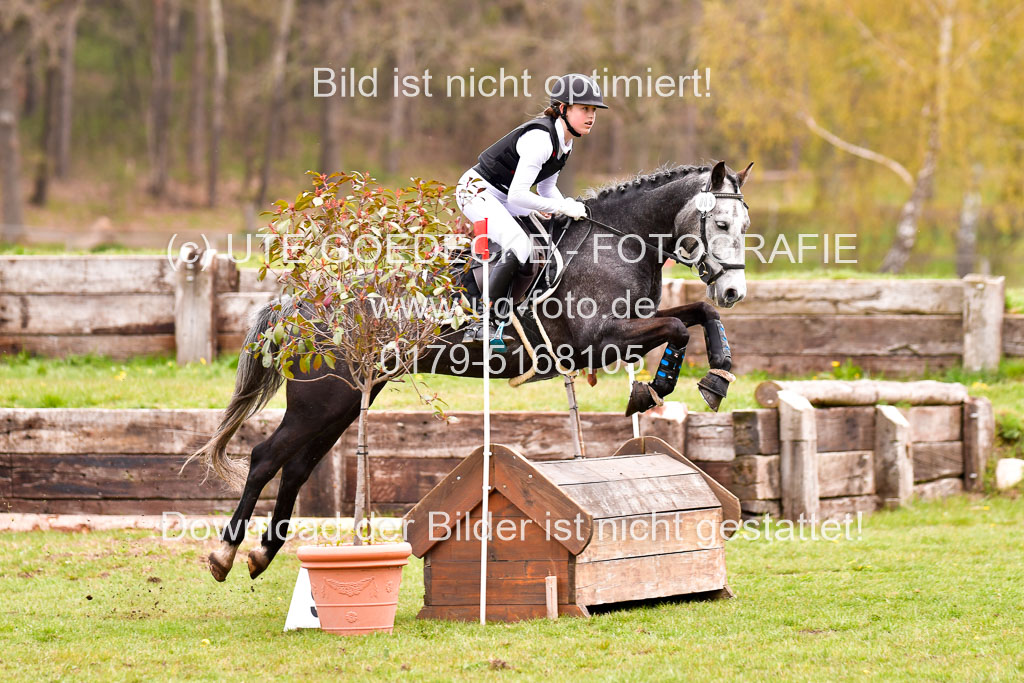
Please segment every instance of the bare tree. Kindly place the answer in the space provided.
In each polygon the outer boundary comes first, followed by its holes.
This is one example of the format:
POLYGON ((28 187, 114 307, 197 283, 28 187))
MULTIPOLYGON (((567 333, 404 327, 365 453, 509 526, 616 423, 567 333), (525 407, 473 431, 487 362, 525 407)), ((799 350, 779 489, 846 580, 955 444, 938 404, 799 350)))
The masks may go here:
POLYGON ((16 3, 0 8, 0 195, 2 201, 0 238, 6 242, 15 242, 21 238, 23 231, 23 220, 20 181, 20 162, 18 132, 18 106, 15 80, 22 52, 28 39, 29 23, 21 7, 16 3))
POLYGON ((56 104, 54 148, 55 146, 54 173, 57 178, 66 178, 70 175, 74 68, 74 58, 77 34, 77 28, 82 6, 81 0, 70 0, 62 17, 58 52, 59 58, 59 91, 56 104))
POLYGON ((911 195, 902 208, 894 241, 881 266, 881 272, 902 273, 916 240, 919 220, 923 206, 932 193, 941 140, 941 132, 948 101, 950 61, 952 52, 955 0, 944 0, 944 12, 939 20, 938 63, 934 100, 927 106, 928 126, 928 136, 924 161, 916 177, 911 195))
POLYGON ((32 192, 28 201, 35 206, 42 206, 46 203, 50 178, 52 174, 56 155, 58 102, 60 83, 60 66, 59 49, 61 21, 64 7, 57 5, 47 11, 39 11, 33 16, 31 45, 28 49, 37 48, 37 54, 43 54, 45 64, 43 80, 42 119, 39 131, 38 150, 35 156, 35 170, 32 192))
POLYGON ((169 172, 169 134, 171 95, 172 21, 171 0, 153 0, 153 35, 151 55, 152 85, 150 104, 149 146, 152 176, 149 190, 154 197, 163 198, 166 194, 169 172))
POLYGON ((24 83, 21 110, 22 117, 27 118, 34 114, 38 101, 38 91, 39 87, 36 81, 35 72, 35 65, 38 59, 36 52, 36 46, 30 44, 24 54, 24 83))
POLYGON ((284 85, 288 43, 296 0, 285 0, 281 9, 273 49, 269 78, 269 93, 266 135, 263 162, 259 187, 254 201, 257 206, 262 206, 266 198, 275 139, 280 134, 281 122, 281 113, 285 98, 284 85))
POLYGON ((208 76, 208 36, 209 14, 207 0, 195 0, 195 15, 194 48, 190 79, 189 124, 188 165, 190 175, 194 179, 201 178, 206 146, 206 135, 208 120, 206 113, 206 92, 208 76))
POLYGON ((964 194, 959 219, 959 226, 957 236, 956 265, 957 275, 961 278, 974 271, 977 257, 977 226, 981 210, 982 199, 980 189, 981 178, 983 169, 982 164, 973 164, 971 169, 969 186, 964 194))
MULTIPOLYGON (((339 138, 339 119, 341 107, 340 97, 329 97, 321 100, 321 126, 319 167, 322 172, 328 173, 340 170, 342 164, 339 138)), ((347 28, 351 20, 350 4, 349 0, 332 0, 326 7, 325 33, 327 65, 336 70, 343 66, 346 53, 346 40, 347 28)))
POLYGON ((916 239, 919 218, 924 204, 931 195, 940 147, 942 127, 948 102, 950 61, 952 51, 953 37, 955 0, 945 0, 942 15, 939 21, 939 33, 937 63, 937 75, 933 102, 928 105, 928 136, 924 161, 916 177, 911 196, 902 208, 894 241, 881 266, 881 272, 901 273, 904 269, 916 239))
POLYGON ((217 183, 219 171, 220 143, 224 128, 225 91, 226 86, 228 67, 223 15, 221 0, 209 0, 209 7, 211 15, 211 25, 215 59, 211 98, 211 123, 208 160, 209 168, 207 182, 208 197, 207 202, 210 207, 215 206, 217 198, 217 183))
MULTIPOLYGON (((410 133, 407 124, 407 112, 410 100, 399 93, 392 93, 386 149, 385 169, 390 173, 397 173, 401 160, 401 150, 410 133)), ((393 9, 397 10, 396 27, 393 35, 395 63, 399 77, 411 74, 415 66, 414 41, 414 30, 410 13, 414 11, 414 4, 406 1, 402 7, 397 3, 393 9)), ((390 91, 389 86, 385 92, 390 91)))
POLYGON ((47 200, 49 180, 53 166, 52 161, 56 155, 56 132, 57 126, 55 120, 57 114, 60 76, 56 51, 51 48, 47 49, 47 58, 44 79, 44 87, 42 125, 40 129, 39 147, 32 193, 28 201, 34 206, 44 206, 47 200))

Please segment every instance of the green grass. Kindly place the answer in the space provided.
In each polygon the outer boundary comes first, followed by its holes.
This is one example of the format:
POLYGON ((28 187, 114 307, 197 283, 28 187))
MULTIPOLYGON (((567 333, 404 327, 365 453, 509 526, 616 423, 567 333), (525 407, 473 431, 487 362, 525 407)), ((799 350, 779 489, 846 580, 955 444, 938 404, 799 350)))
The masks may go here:
MULTIPOLYGON (((82 356, 63 359, 46 359, 22 353, 0 358, 0 407, 135 408, 224 408, 233 393, 237 356, 224 355, 212 363, 179 367, 168 357, 150 357, 119 361, 97 356, 82 356)), ((560 381, 537 382, 513 390, 504 379, 492 381, 492 409, 497 410, 563 410, 566 404, 565 391, 560 381)), ((581 409, 591 411, 624 411, 628 393, 628 380, 624 370, 613 374, 601 373, 596 387, 591 387, 581 379, 576 382, 581 409)), ((480 410, 482 398, 482 380, 434 375, 416 375, 425 380, 431 393, 437 392, 452 410, 480 410)), ((409 381, 390 384, 376 399, 373 409, 426 409, 409 381)), ((686 368, 673 399, 686 402, 693 410, 706 409, 695 388, 696 382, 704 373, 703 368, 686 368)), ((742 377, 733 388, 729 400, 732 407, 753 407, 753 389, 763 374, 742 377)), ((268 406, 285 408, 285 393, 282 389, 268 406)))
POLYGON ((1024 314, 1024 288, 1016 288, 1008 287, 1006 290, 1006 312, 1012 314, 1024 314))
POLYGON ((727 544, 728 579, 739 597, 723 601, 670 603, 610 612, 589 619, 480 625, 415 620, 422 598, 422 564, 415 559, 405 570, 394 634, 343 639, 316 631, 281 632, 298 566, 290 543, 264 576, 251 583, 242 558, 226 584, 215 584, 204 566, 209 542, 163 541, 151 532, 131 531, 64 534, 55 532, 0 533, 0 588, 5 616, 0 623, 0 671, 8 681, 79 677, 90 679, 300 679, 354 676, 360 679, 461 680, 515 676, 524 680, 815 680, 1011 680, 1024 676, 1023 584, 1019 581, 1019 533, 1024 521, 1024 507, 1014 500, 955 498, 866 517, 859 538, 831 542, 734 539, 727 544))
MULTIPOLYGON (((141 357, 119 362, 95 355, 51 359, 20 353, 0 357, 0 407, 134 408, 224 408, 233 391, 237 356, 225 354, 212 363, 178 367, 170 357, 141 357)), ((1024 415, 1024 359, 1004 360, 997 372, 968 373, 958 369, 929 374, 926 378, 965 383, 972 395, 989 397, 996 409, 1024 415)), ((492 381, 492 408, 496 410, 563 410, 566 404, 562 382, 555 380, 528 384, 514 389, 505 380, 492 381)), ((600 372, 595 388, 579 378, 576 392, 583 411, 623 411, 628 393, 628 379, 624 370, 612 373, 600 372)), ((416 375, 427 383, 430 392, 437 392, 452 410, 479 410, 481 404, 482 380, 435 375, 416 375)), ((388 385, 373 405, 374 409, 426 409, 408 380, 388 385)), ((760 371, 741 375, 731 387, 724 408, 743 409, 757 407, 752 395, 755 387, 770 376, 760 371)), ((671 400, 681 401, 694 411, 707 409, 696 390, 696 381, 705 374, 706 367, 684 367, 671 400)), ((827 378, 856 379, 867 374, 845 361, 831 371, 806 376, 802 379, 827 378)), ((270 407, 285 408, 284 390, 272 400, 270 407)))

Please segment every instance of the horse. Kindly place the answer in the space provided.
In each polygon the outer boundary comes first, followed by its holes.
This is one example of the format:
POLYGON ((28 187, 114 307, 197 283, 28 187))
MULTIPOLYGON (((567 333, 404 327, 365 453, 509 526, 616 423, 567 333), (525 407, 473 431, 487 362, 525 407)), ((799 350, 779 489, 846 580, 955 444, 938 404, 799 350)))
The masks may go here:
MULTIPOLYGON (((688 326, 703 326, 711 369, 706 378, 720 400, 731 376, 731 353, 715 305, 729 309, 745 297, 743 236, 751 224, 741 190, 753 164, 737 174, 720 161, 712 166, 671 166, 584 194, 588 217, 570 222, 558 241, 566 256, 561 278, 547 291, 547 298, 561 305, 536 307, 536 320, 524 319, 520 328, 535 339, 542 328, 548 361, 543 368, 534 358, 546 352, 536 348, 524 355, 525 342, 518 333, 505 354, 490 354, 494 378, 519 378, 529 368, 505 361, 517 357, 529 360, 534 382, 555 377, 567 367, 592 369, 635 359, 668 343, 658 371, 650 383, 634 383, 629 412, 645 411, 673 391, 689 337, 688 326), (707 300, 659 310, 664 262, 670 258, 694 266, 707 286, 707 300), (588 299, 586 316, 578 303, 588 299)), ((286 384, 287 409, 276 431, 252 449, 248 463, 226 456, 226 446, 241 424, 264 407, 286 380, 274 367, 267 368, 244 346, 239 359, 234 392, 217 429, 205 445, 192 455, 229 484, 242 489, 239 502, 222 535, 220 546, 209 555, 210 571, 218 582, 226 579, 261 491, 280 470, 281 478, 271 523, 247 559, 252 579, 264 572, 285 542, 297 494, 315 467, 360 413, 360 393, 329 373, 327 367, 298 374, 286 384)), ((420 372, 482 377, 484 349, 462 346, 462 330, 445 332, 439 345, 421 353, 420 372)), ((271 301, 255 314, 244 345, 255 342, 278 316, 271 301)), ((384 388, 384 383, 375 386, 371 400, 384 388)))

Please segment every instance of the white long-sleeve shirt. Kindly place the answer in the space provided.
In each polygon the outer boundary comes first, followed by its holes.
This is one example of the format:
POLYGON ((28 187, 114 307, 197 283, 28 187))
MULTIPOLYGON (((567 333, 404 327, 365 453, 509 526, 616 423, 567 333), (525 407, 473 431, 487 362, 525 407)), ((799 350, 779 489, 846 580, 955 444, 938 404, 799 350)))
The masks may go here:
MULTIPOLYGON (((522 134, 516 144, 519 161, 514 175, 509 187, 508 202, 524 209, 550 213, 558 213, 564 199, 557 187, 558 172, 537 184, 537 195, 530 190, 543 164, 552 156, 553 147, 549 133, 545 130, 535 129, 522 134)), ((572 139, 566 142, 564 124, 561 119, 556 119, 555 124, 559 146, 559 156, 563 156, 572 150, 572 139)))

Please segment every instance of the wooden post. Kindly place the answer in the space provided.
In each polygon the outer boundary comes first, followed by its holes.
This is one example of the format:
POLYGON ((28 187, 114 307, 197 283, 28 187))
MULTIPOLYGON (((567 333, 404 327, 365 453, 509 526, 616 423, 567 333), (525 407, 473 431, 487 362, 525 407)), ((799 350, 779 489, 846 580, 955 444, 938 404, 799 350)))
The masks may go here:
POLYGON ((875 408, 875 435, 874 458, 875 491, 881 506, 888 508, 897 507, 907 502, 913 494, 914 472, 909 450, 910 432, 909 422, 895 406, 881 405, 875 408))
POLYGON ((215 291, 217 265, 216 250, 210 249, 204 251, 188 246, 182 249, 178 260, 175 290, 175 332, 176 354, 178 365, 202 360, 213 361, 216 349, 215 291))
POLYGON ((972 397, 963 403, 963 442, 964 488, 970 491, 977 491, 981 489, 988 458, 993 446, 995 425, 991 402, 985 397, 972 397))
POLYGON ((553 620, 558 619, 557 576, 552 575, 545 578, 546 606, 546 615, 548 619, 553 620))
POLYGON ((815 410, 805 397, 787 390, 778 392, 780 451, 780 480, 782 499, 782 516, 795 521, 802 517, 808 521, 816 521, 819 513, 818 461, 815 410))
POLYGON ((996 277, 972 274, 963 278, 964 289, 963 304, 963 368, 969 371, 988 370, 997 369, 1001 358, 1003 317, 1005 308, 1004 287, 1004 276, 996 277))
POLYGON ((574 447, 573 458, 580 459, 585 457, 585 448, 581 422, 579 412, 574 386, 574 379, 572 375, 567 374, 563 375, 569 406, 569 423, 574 447))

